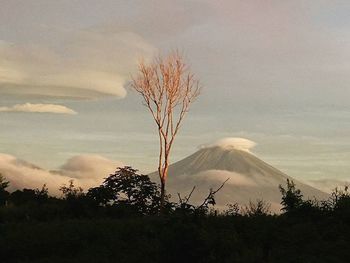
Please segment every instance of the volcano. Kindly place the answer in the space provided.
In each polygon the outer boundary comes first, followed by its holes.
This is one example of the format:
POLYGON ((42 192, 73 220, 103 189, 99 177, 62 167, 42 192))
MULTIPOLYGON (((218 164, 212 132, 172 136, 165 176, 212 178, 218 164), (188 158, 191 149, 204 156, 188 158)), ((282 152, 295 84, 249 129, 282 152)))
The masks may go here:
MULTIPOLYGON (((287 175, 263 161, 249 151, 256 144, 246 139, 238 138, 228 138, 202 148, 193 154, 169 166, 167 186, 168 191, 174 198, 179 192, 183 196, 187 195, 195 185, 196 188, 191 198, 193 203, 199 203, 207 195, 210 188, 218 188, 225 180, 229 178, 224 187, 216 196, 216 201, 219 208, 223 208, 227 204, 231 203, 246 204, 250 201, 254 202, 258 199, 262 199, 271 204, 271 209, 277 212, 280 208, 281 196, 279 189, 279 185, 285 186, 287 179, 293 180, 299 190, 300 189, 305 199, 308 198, 322 200, 328 198, 327 194, 319 190, 297 180, 287 175)), ((150 175, 154 178, 159 175, 155 172, 150 175)))

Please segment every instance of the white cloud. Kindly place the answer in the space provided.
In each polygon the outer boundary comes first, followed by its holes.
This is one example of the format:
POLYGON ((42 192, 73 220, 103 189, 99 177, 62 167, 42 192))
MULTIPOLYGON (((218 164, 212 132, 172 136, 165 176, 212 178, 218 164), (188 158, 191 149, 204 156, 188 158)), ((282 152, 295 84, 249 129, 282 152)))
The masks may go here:
POLYGON ((59 187, 73 179, 76 186, 81 186, 84 190, 101 184, 104 178, 108 177, 108 175, 114 172, 116 168, 122 165, 120 162, 110 160, 98 155, 82 155, 73 157, 64 164, 61 169, 53 171, 44 170, 37 166, 18 159, 12 155, 0 154, 0 172, 10 183, 10 190, 13 190, 27 188, 40 188, 45 184, 46 184, 51 194, 58 195, 60 194, 59 187))
POLYGON ((223 147, 221 148, 228 149, 235 149, 243 151, 250 152, 250 148, 251 149, 256 146, 256 143, 250 140, 242 138, 228 137, 229 138, 224 138, 217 141, 211 144, 205 145, 203 145, 199 148, 223 147))
POLYGON ((2 41, 0 45, 0 93, 21 94, 37 94, 47 96, 57 96, 83 98, 92 98, 109 95, 123 97, 127 94, 124 86, 135 69, 137 61, 142 57, 150 58, 156 50, 137 34, 125 31, 106 31, 100 30, 85 30, 70 32, 57 32, 60 37, 60 43, 50 44, 20 45, 2 41))
POLYGON ((244 175, 238 173, 222 170, 208 170, 191 176, 199 180, 203 180, 211 182, 219 183, 225 181, 223 180, 229 179, 227 182, 228 185, 245 186, 256 186, 256 183, 251 179, 244 175))
POLYGON ((117 166, 123 165, 119 162, 112 161, 106 158, 99 155, 78 155, 80 156, 75 156, 71 158, 62 166, 60 171, 64 174, 77 179, 96 178, 100 179, 105 177, 109 175, 113 171, 114 171, 117 166))
POLYGON ((20 112, 41 113, 47 113, 66 114, 75 114, 77 113, 73 110, 67 107, 62 105, 52 104, 36 104, 26 103, 24 104, 17 104, 13 106, 9 107, 0 107, 0 112, 20 112))

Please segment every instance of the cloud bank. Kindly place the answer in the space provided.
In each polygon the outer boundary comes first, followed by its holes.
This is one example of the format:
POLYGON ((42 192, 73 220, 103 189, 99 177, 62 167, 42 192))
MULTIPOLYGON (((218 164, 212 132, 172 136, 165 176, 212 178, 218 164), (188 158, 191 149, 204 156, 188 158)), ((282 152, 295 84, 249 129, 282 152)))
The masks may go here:
POLYGON ((208 182, 215 183, 221 183, 228 178, 227 185, 244 186, 256 186, 256 184, 252 179, 247 176, 238 173, 222 170, 206 170, 208 171, 201 172, 192 176, 196 179, 195 180, 203 181, 203 180, 208 182))
POLYGON ((69 159, 65 164, 61 166, 60 172, 65 175, 73 178, 80 179, 99 179, 104 178, 114 171, 117 166, 122 166, 121 162, 113 161, 99 155, 94 155, 81 155, 75 156, 69 159))
POLYGON ((81 155, 73 157, 66 162, 59 170, 52 171, 46 170, 7 154, 0 154, 0 172, 10 183, 9 191, 12 191, 17 189, 30 188, 41 188, 45 183, 48 188, 50 193, 56 195, 60 195, 59 187, 69 182, 69 180, 74 180, 74 184, 81 187, 85 190, 91 187, 101 184, 104 178, 115 171, 116 167, 123 165, 117 161, 113 161, 98 155, 81 155))
POLYGON ((27 103, 23 104, 17 104, 13 106, 9 107, 0 107, 0 112, 19 112, 40 113, 47 113, 66 114, 71 114, 69 115, 78 114, 75 111, 67 107, 62 105, 52 104, 36 104, 27 103))

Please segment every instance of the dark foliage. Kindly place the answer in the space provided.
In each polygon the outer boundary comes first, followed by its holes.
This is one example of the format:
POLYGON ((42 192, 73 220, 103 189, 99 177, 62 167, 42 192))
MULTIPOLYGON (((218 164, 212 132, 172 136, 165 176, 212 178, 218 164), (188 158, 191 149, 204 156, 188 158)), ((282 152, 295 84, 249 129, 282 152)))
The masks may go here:
POLYGON ((248 217, 252 217, 261 216, 267 215, 271 213, 270 210, 270 204, 261 199, 259 199, 254 202, 250 201, 248 205, 244 206, 241 210, 242 210, 242 214, 248 217))
POLYGON ((286 189, 281 185, 279 186, 282 197, 281 205, 283 206, 282 209, 283 210, 287 212, 290 212, 299 208, 303 203, 301 191, 298 189, 296 189, 296 187, 293 181, 288 179, 287 180, 287 184, 286 189))
MULTIPOLYGON (((159 215, 159 186, 149 180, 148 176, 139 174, 130 167, 122 167, 105 179, 102 185, 89 189, 86 193, 72 181, 61 187, 62 197, 50 197, 45 186, 40 190, 25 189, 16 191, 4 197, 0 211, 0 246, 1 262, 7 263, 16 262, 123 262, 262 262, 318 262, 349 262, 350 254, 350 195, 347 188, 343 190, 335 189, 328 201, 303 200, 302 195, 292 181, 287 181, 286 188, 280 187, 282 196, 283 214, 273 215, 269 209, 269 204, 261 199, 242 207, 237 204, 230 204, 225 212, 214 211, 216 190, 211 189, 202 204, 196 205, 190 203, 190 198, 195 188, 184 198, 179 193, 179 203, 167 202, 167 213, 159 215)), ((4 178, 0 177, 0 190, 6 191, 8 184, 4 178)))
POLYGON ((6 189, 9 185, 9 182, 5 180, 5 179, 0 173, 0 206, 2 206, 6 204, 8 200, 9 194, 10 193, 6 191, 6 189))
POLYGON ((96 205, 120 207, 127 208, 143 215, 150 214, 154 214, 158 213, 160 202, 160 194, 159 187, 155 183, 151 181, 149 177, 145 175, 138 174, 136 170, 128 166, 118 168, 115 173, 106 178, 101 186, 89 189, 87 196, 96 202, 96 205))
POLYGON ((43 203, 47 201, 49 197, 48 194, 48 190, 45 185, 44 185, 41 190, 37 189, 33 190, 34 189, 29 189, 17 190, 10 194, 8 199, 9 203, 14 205, 16 206, 20 206, 25 205, 29 203, 35 203, 39 204, 43 203))

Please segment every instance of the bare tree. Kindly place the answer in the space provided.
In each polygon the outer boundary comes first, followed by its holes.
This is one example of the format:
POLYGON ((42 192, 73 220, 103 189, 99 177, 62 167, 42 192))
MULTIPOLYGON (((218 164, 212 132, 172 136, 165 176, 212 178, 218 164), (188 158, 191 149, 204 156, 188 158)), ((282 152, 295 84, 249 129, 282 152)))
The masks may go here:
POLYGON ((146 64, 143 60, 139 64, 138 74, 132 80, 132 88, 138 92, 143 98, 145 106, 149 109, 156 124, 158 129, 159 143, 159 157, 158 170, 161 187, 161 210, 164 206, 165 194, 165 188, 168 172, 170 156, 171 151, 174 141, 184 117, 189 110, 191 103, 199 96, 200 92, 199 82, 184 61, 183 56, 177 52, 173 52, 165 57, 158 56, 152 63, 146 64))

